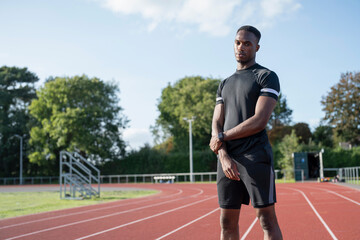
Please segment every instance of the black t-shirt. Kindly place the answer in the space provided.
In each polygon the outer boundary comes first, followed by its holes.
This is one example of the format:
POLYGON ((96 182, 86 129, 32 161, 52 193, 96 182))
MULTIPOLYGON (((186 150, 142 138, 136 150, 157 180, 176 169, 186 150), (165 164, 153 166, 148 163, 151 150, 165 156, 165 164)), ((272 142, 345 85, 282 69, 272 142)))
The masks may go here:
MULTIPOLYGON (((260 96, 266 96, 271 97, 277 100, 280 90, 279 80, 276 74, 272 71, 258 64, 256 64, 246 69, 238 70, 228 78, 222 81, 219 86, 217 92, 216 104, 224 104, 224 110, 225 120, 223 128, 224 131, 231 129, 254 115, 257 101, 260 96)), ((226 142, 227 149, 229 154, 240 154, 250 150, 261 143, 265 143, 267 140, 266 130, 265 129, 260 132, 251 136, 226 142)))

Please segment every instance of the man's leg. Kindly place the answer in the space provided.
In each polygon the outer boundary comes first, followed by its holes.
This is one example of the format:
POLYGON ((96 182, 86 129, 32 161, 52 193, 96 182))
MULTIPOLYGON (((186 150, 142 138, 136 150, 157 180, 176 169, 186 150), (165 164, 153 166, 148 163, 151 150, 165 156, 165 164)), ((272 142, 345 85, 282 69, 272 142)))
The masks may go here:
POLYGON ((259 220, 261 226, 264 232, 264 240, 279 240, 283 239, 281 231, 278 224, 275 212, 275 208, 274 205, 272 205, 267 207, 261 208, 256 208, 256 214, 259 220))
POLYGON ((240 209, 225 209, 221 208, 220 224, 221 226, 221 240, 231 240, 235 239, 238 240, 239 238, 239 219, 240 209))

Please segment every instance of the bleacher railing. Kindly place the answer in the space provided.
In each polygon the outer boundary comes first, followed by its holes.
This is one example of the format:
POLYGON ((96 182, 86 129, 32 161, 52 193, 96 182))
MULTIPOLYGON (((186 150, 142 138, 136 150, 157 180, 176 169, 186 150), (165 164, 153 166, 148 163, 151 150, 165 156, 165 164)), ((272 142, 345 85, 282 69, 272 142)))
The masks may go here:
POLYGON ((360 166, 356 166, 358 167, 351 167, 343 168, 339 168, 338 173, 340 180, 343 180, 348 183, 356 184, 360 184, 359 174, 360 170, 360 166))
POLYGON ((59 179, 60 187, 60 199, 75 199, 90 198, 93 196, 100 196, 100 171, 94 166, 86 159, 76 152, 72 154, 66 151, 60 151, 60 175, 59 179), (98 184, 98 189, 93 188, 92 184, 98 184), (92 173, 95 172, 95 174, 92 173))

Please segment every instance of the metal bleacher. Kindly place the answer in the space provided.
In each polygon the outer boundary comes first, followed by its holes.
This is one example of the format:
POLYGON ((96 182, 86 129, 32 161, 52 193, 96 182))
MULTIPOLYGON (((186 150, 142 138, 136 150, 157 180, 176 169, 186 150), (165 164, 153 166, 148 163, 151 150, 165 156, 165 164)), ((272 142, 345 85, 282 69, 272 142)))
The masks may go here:
POLYGON ((100 197, 100 171, 90 162, 78 153, 77 152, 71 153, 64 151, 60 151, 60 199, 87 199, 93 196, 100 197), (97 184, 97 188, 92 186, 97 184))

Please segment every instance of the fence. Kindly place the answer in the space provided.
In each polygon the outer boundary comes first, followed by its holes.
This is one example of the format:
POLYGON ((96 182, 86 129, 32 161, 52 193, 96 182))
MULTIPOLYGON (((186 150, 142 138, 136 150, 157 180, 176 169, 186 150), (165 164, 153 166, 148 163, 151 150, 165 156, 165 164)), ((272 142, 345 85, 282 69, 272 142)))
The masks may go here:
MULTIPOLYGON (((59 176, 41 176, 37 177, 23 177, 23 184, 58 184, 59 182, 59 176)), ((19 185, 20 183, 20 178, 18 177, 13 177, 11 178, 0 178, 0 185, 19 185)))
MULTIPOLYGON (((100 176, 100 182, 104 184, 105 183, 155 183, 154 177, 167 176, 175 176, 174 182, 190 182, 190 173, 160 173, 158 174, 138 174, 116 175, 104 175, 100 176)), ((59 184, 59 176, 52 176, 50 177, 29 177, 23 178, 24 184, 59 184)), ((199 173, 193 173, 193 177, 196 182, 207 182, 216 181, 216 172, 201 172, 199 173)), ((20 184, 19 178, 0 178, 0 185, 13 185, 20 184)), ((277 179, 282 178, 287 176, 286 171, 279 170, 275 170, 275 178, 277 179)), ((288 176, 290 176, 289 172, 288 176)))
MULTIPOLYGON (((100 176, 100 182, 103 183, 155 183, 154 177, 163 176, 175 176, 175 182, 186 182, 190 181, 190 173, 162 173, 158 174, 138 174, 116 175, 104 175, 100 176)), ((23 184, 59 184, 59 176, 51 176, 49 177, 27 177, 23 178, 23 184)), ((200 173, 193 173, 193 176, 196 182, 210 182, 216 180, 216 172, 202 172, 200 173)), ((17 176, 13 178, 0 178, 0 185, 20 185, 20 180, 17 176)))
MULTIPOLYGON (((116 175, 104 175, 100 176, 100 182, 103 183, 155 183, 154 177, 163 176, 175 176, 175 182, 190 182, 190 173, 161 173, 159 174, 138 174, 116 175)), ((340 180, 344 180, 349 183, 360 184, 359 174, 360 170, 360 167, 351 167, 347 168, 324 168, 324 172, 329 172, 329 175, 332 176, 339 175, 340 180)), ((297 180, 304 181, 304 174, 303 170, 296 170, 295 172, 292 170, 275 170, 275 179, 283 179, 285 183, 287 179, 293 178, 297 176, 297 180)), ((50 176, 48 177, 24 177, 23 180, 24 184, 59 184, 59 176, 50 176)), ((201 173, 193 173, 194 178, 196 182, 207 182, 216 181, 216 172, 203 172, 201 173)), ((0 178, 0 185, 15 185, 20 184, 20 180, 17 176, 17 178, 0 178)))
MULTIPOLYGON (((102 183, 140 183, 138 182, 145 183, 153 183, 155 182, 154 177, 167 176, 174 176, 175 178, 174 182, 185 182, 190 181, 190 173, 163 173, 159 174, 139 174, 117 175, 110 175, 100 176, 101 182, 102 183)), ((193 173, 194 180, 198 182, 208 182, 215 181, 216 179, 216 172, 204 172, 200 173, 193 173)))

